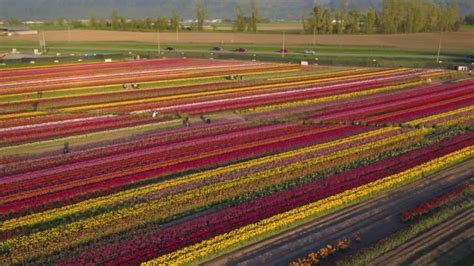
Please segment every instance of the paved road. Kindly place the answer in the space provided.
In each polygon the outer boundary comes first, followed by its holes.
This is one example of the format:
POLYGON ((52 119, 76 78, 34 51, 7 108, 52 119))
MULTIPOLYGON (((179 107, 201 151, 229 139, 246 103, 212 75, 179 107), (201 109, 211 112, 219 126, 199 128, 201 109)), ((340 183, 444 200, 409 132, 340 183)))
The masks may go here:
POLYGON ((334 213, 311 222, 295 229, 228 254, 206 263, 208 265, 286 265, 295 258, 303 257, 311 252, 345 237, 350 237, 357 232, 361 233, 362 241, 357 248, 369 245, 386 236, 399 230, 402 225, 399 219, 399 212, 411 208, 464 182, 474 179, 474 158, 461 164, 457 165, 396 190, 334 213))
MULTIPOLYGON (((379 58, 393 58, 416 59, 436 59, 436 55, 407 54, 395 54, 373 53, 356 53, 334 52, 330 52, 318 51, 314 54, 304 54, 300 52, 289 52, 285 55, 293 56, 300 55, 305 55, 312 58, 317 58, 318 56, 339 57, 356 57, 379 58)), ((279 51, 252 51, 250 50, 244 53, 240 53, 231 51, 227 51, 215 52, 207 50, 180 50, 176 52, 185 52, 183 53, 192 52, 210 53, 221 54, 242 54, 251 55, 255 54, 258 58, 258 55, 280 55, 279 51)), ((450 60, 469 60, 474 62, 474 58, 470 58, 469 56, 459 55, 452 55, 446 56, 441 54, 439 59, 450 60)))

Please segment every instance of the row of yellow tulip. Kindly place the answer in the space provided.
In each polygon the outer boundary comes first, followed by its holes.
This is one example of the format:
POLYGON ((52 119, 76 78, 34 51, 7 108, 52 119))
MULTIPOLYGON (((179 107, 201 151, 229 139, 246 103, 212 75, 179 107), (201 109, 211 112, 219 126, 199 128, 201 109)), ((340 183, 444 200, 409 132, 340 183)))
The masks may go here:
MULTIPOLYGON (((175 71, 169 75, 166 76, 170 79, 140 82, 140 84, 146 85, 147 84, 156 84, 172 82, 192 81, 218 77, 223 77, 223 75, 216 75, 216 69, 210 69, 191 71, 184 69, 180 71, 175 71), (201 75, 207 75, 205 74, 209 75, 204 77, 201 75), (200 75, 197 77, 195 76, 200 75)), ((246 71, 246 70, 254 72, 263 71, 271 71, 268 69, 280 68, 284 68, 290 70, 301 71, 301 69, 294 65, 281 64, 267 65, 262 65, 254 65, 240 66, 228 68, 223 68, 222 71, 246 71)), ((103 85, 88 86, 69 88, 54 89, 43 91, 46 92, 65 92, 73 90, 85 90, 101 88, 107 88, 121 86, 123 83, 113 83, 115 84, 103 85)), ((20 96, 29 94, 30 93, 3 94, 3 92, 0 96, 0 100, 4 95, 13 96, 20 96)), ((112 79, 109 77, 104 77, 104 79, 112 79)), ((149 73, 144 75, 150 75, 149 73)))
POLYGON ((85 241, 121 231, 143 224, 168 217, 213 203, 238 196, 240 193, 255 190, 259 190, 274 183, 292 179, 302 175, 307 171, 314 172, 315 168, 322 169, 331 165, 353 161, 364 157, 374 152, 384 152, 384 146, 399 146, 401 142, 417 141, 430 130, 421 129, 408 132, 370 143, 340 151, 322 157, 318 157, 266 170, 230 180, 193 189, 179 194, 173 195, 154 201, 138 204, 131 207, 110 212, 68 224, 62 225, 36 233, 12 238, 0 243, 0 247, 12 250, 24 256, 33 256, 45 255, 85 241), (343 161, 346 156, 352 157, 349 161, 343 161))
POLYGON ((310 78, 318 78, 336 75, 347 74, 353 74, 362 72, 368 70, 368 68, 361 68, 357 69, 352 69, 340 71, 332 72, 317 74, 311 74, 301 75, 290 77, 282 77, 270 78, 267 80, 272 81, 276 81, 287 80, 291 78, 293 79, 310 78))
POLYGON ((38 116, 47 114, 47 112, 39 111, 36 111, 32 112, 25 112, 8 114, 0 115, 0 120, 4 120, 11 119, 29 117, 38 116))
MULTIPOLYGON (((181 157, 180 159, 167 160, 162 162, 141 167, 138 172, 143 172, 156 169, 167 166, 191 162, 195 160, 217 156, 244 149, 252 149, 259 146, 264 145, 276 144, 288 139, 289 136, 283 136, 279 138, 272 138, 265 140, 261 140, 254 142, 249 142, 220 149, 198 153, 194 153, 193 155, 181 157)), ((49 188, 48 187, 47 193, 52 193, 80 186, 88 181, 93 182, 98 182, 115 178, 120 175, 116 174, 105 174, 101 175, 97 175, 82 179, 79 183, 66 184, 49 188)), ((35 190, 17 193, 18 194, 0 197, 0 205, 7 202, 11 202, 35 197, 35 196, 44 194, 45 190, 39 189, 40 190, 35 190)), ((291 134, 291 138, 304 137, 315 133, 311 131, 307 131, 299 133, 291 134)), ((119 173, 123 176, 137 173, 137 169, 119 173)), ((104 133, 108 133, 111 131, 101 132, 104 133)))
POLYGON ((233 93, 260 90, 268 90, 291 86, 311 84, 348 79, 359 78, 373 76, 392 74, 406 71, 406 69, 397 69, 393 70, 386 70, 360 74, 349 75, 340 77, 309 80, 288 82, 276 84, 260 85, 240 88, 236 88, 212 91, 191 93, 185 94, 166 96, 156 97, 144 99, 101 104, 97 104, 82 106, 68 108, 62 109, 65 111, 80 111, 116 107, 137 104, 141 104, 155 102, 167 101, 187 98, 202 97, 233 93))
MULTIPOLYGON (((337 77, 333 77, 323 78, 318 80, 317 79, 318 83, 325 82, 339 81, 342 80, 358 78, 370 77, 375 75, 379 75, 394 74, 406 71, 410 69, 404 68, 400 68, 398 69, 392 69, 377 71, 365 73, 353 73, 345 76, 337 77)), ((314 82, 315 81, 311 81, 309 82, 304 80, 302 81, 298 81, 291 85, 296 85, 313 84, 314 82)))
POLYGON ((409 122, 406 124, 414 126, 425 123, 431 121, 447 117, 461 113, 465 112, 472 111, 474 110, 474 105, 471 105, 466 107, 460 108, 450 111, 429 116, 425 117, 415 120, 409 122))
MULTIPOLYGON (((317 78, 340 75, 345 74, 351 74, 358 73, 363 71, 367 71, 367 68, 361 68, 359 69, 354 69, 331 72, 327 72, 318 74, 306 75, 291 76, 287 76, 276 78, 272 78, 268 79, 269 81, 286 80, 300 78, 304 77, 317 78)), ((177 82, 187 82, 210 79, 219 77, 223 76, 210 76, 190 78, 179 78, 175 79, 158 81, 140 82, 141 85, 154 84, 177 82)), ((55 89, 44 91, 45 93, 50 92, 56 92, 54 93, 63 92, 83 90, 85 91, 90 90, 94 90, 100 88, 112 88, 118 86, 122 84, 113 84, 109 85, 77 87, 62 89, 55 89)), ((288 65, 275 65, 275 67, 285 67, 289 68, 285 70, 271 71, 253 71, 255 72, 244 74, 247 76, 264 75, 284 73, 300 72, 302 69, 295 69, 292 67, 288 67, 288 65)), ((0 95, 0 99, 8 97, 23 96, 32 95, 32 93, 18 93, 14 94, 10 94, 0 95)), ((209 72, 213 73, 216 71, 212 70, 207 72, 203 71, 190 72, 184 73, 187 75, 194 75, 201 74, 209 72)), ((254 69, 247 66, 246 68, 241 67, 233 70, 250 70, 254 69)), ((76 96, 92 95, 96 93, 85 93, 73 95, 76 96)), ((160 89, 174 87, 176 85, 160 87, 160 89)), ((258 65, 256 70, 261 69, 263 66, 258 65)), ((143 89, 140 91, 146 91, 151 89, 143 89)), ((36 91, 34 94, 36 95, 36 91)))
POLYGON ((33 147, 39 146, 43 147, 53 145, 61 145, 66 142, 82 140, 96 137, 107 136, 113 134, 119 135, 123 135, 127 132, 142 132, 145 130, 155 130, 161 128, 174 127, 180 125, 182 121, 174 119, 176 120, 172 120, 141 125, 129 127, 125 127, 116 129, 108 130, 77 135, 68 136, 57 139, 51 139, 17 145, 0 147, 0 153, 7 154, 14 154, 14 151, 20 150, 29 149, 33 147))
POLYGON ((443 126, 447 127, 455 125, 461 125, 459 126, 466 124, 471 126, 474 125, 474 114, 469 114, 471 115, 466 115, 466 116, 455 119, 450 120, 445 122, 439 123, 440 126, 443 126))
POLYGON ((42 223, 78 213, 87 211, 101 207, 110 206, 131 199, 136 198, 175 186, 187 184, 208 178, 210 176, 217 176, 235 171, 273 162, 316 151, 356 141, 386 133, 401 130, 398 128, 384 128, 329 142, 273 155, 227 166, 182 177, 172 180, 133 189, 106 196, 85 201, 75 204, 39 213, 8 220, 0 224, 0 231, 4 231, 26 226, 31 226, 35 224, 42 223))
POLYGON ((192 264, 192 263, 220 253, 224 250, 228 251, 234 248, 239 244, 258 240, 264 237, 287 229, 329 211, 334 210, 361 200, 369 196, 420 178, 427 174, 440 170, 461 161, 474 156, 474 146, 466 148, 431 161, 416 167, 394 175, 386 177, 374 182, 307 205, 263 220, 257 223, 245 226, 225 234, 203 241, 199 243, 179 250, 142 264, 143 266, 156 265, 177 265, 192 264))
POLYGON ((453 73, 448 71, 442 70, 433 70, 435 71, 430 71, 427 73, 420 75, 420 77, 425 78, 439 78, 451 75, 453 73))
POLYGON ((331 96, 317 98, 278 104, 264 106, 253 108, 247 109, 246 112, 265 112, 287 108, 296 107, 313 104, 341 100, 348 99, 356 97, 368 95, 395 90, 409 88, 430 82, 427 80, 423 80, 421 81, 412 82, 396 85, 386 86, 384 87, 348 93, 339 94, 331 96))

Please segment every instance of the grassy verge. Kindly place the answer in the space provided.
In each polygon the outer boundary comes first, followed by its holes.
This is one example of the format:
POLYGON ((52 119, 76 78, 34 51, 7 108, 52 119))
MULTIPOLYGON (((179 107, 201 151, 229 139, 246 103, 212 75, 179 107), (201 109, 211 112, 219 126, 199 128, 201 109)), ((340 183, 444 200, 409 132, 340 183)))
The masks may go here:
MULTIPOLYGON (((424 67, 453 67, 457 64, 464 63, 469 64, 473 60, 468 58, 468 55, 472 55, 472 51, 464 50, 443 50, 442 56, 443 64, 436 63, 436 50, 406 49, 376 46, 334 45, 292 45, 286 46, 291 53, 282 58, 278 51, 282 48, 278 45, 234 44, 195 44, 183 43, 181 44, 161 44, 162 52, 160 56, 173 57, 187 57, 232 59, 272 61, 285 62, 291 61, 310 60, 314 63, 340 65, 375 66, 391 66, 424 67), (232 50, 241 47, 247 48, 247 53, 236 53, 232 50), (213 52, 212 48, 216 46, 223 47, 224 52, 213 52), (177 50, 170 52, 164 50, 168 45, 177 50), (314 50, 316 54, 304 54, 304 50, 314 50)), ((127 57, 138 54, 144 57, 158 57, 157 44, 142 42, 49 42, 50 55, 54 56, 58 52, 69 55, 92 54, 96 53, 105 54, 117 54, 127 57)), ((37 42, 4 40, 0 45, 0 49, 9 50, 13 48, 31 50, 38 47, 37 42)), ((7 68, 10 64, 15 65, 13 61, 6 66, 0 66, 0 68, 7 68)))

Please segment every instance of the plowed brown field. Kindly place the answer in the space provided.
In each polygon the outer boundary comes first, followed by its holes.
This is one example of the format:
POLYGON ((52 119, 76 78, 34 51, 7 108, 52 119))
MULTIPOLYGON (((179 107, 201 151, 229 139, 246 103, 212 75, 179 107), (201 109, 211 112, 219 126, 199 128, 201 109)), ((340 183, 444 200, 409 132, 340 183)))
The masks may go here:
MULTIPOLYGON (((317 35, 317 44, 350 45, 367 45, 388 46, 402 48, 431 49, 437 49, 440 37, 440 33, 421 33, 417 34, 401 34, 383 35, 379 34, 373 35, 317 35)), ((179 34, 179 41, 183 43, 244 43, 267 44, 274 44, 281 43, 283 37, 279 34, 256 34, 234 33, 215 33, 211 32, 199 33, 183 32, 179 34)), ((71 41, 133 41, 156 42, 158 34, 149 32, 124 32, 110 31, 76 30, 71 35, 71 41)), ((442 37, 443 49, 474 49, 474 31, 462 32, 444 33, 442 37)), ((313 39, 313 35, 286 35, 286 43, 291 45, 304 44, 311 44, 313 39)), ((47 31, 45 34, 47 40, 52 41, 68 41, 68 31, 47 31)), ((172 43, 176 42, 176 33, 160 33, 160 40, 165 43, 172 43)), ((38 35, 23 35, 25 36, 1 37, 11 40, 38 40, 38 35)))

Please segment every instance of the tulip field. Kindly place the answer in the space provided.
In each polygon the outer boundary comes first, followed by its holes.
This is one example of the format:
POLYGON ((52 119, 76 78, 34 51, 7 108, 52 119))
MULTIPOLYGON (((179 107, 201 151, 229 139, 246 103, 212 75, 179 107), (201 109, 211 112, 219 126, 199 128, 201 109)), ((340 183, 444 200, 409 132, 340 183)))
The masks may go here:
POLYGON ((0 69, 0 265, 196 265, 316 265, 320 263, 364 264, 372 262, 384 264, 395 256, 397 248, 407 253, 406 261, 428 262, 440 254, 431 250, 410 253, 409 242, 424 232, 423 241, 438 244, 429 232, 472 211, 472 179, 474 172, 474 79, 450 71, 400 68, 343 68, 228 60, 188 59, 141 60, 0 69), (366 218, 376 224, 387 220, 389 231, 370 229, 356 220, 370 212, 354 211, 370 207, 381 215, 366 218), (391 205, 382 202, 384 197, 395 197, 391 205), (324 227, 334 228, 344 226, 327 234, 324 227), (336 217, 346 215, 343 221, 336 217))

